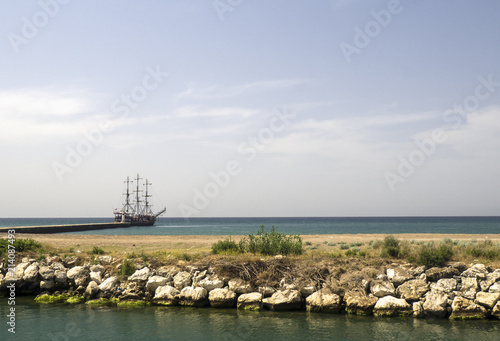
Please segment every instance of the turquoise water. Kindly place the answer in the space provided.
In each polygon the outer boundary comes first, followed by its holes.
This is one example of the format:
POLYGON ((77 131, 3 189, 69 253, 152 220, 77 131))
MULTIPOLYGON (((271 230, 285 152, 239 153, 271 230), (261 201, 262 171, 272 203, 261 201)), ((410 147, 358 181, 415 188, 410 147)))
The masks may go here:
MULTIPOLYGON (((16 335, 8 333, 6 323, 1 323, 0 340, 177 340, 288 340, 378 340, 382 341, 393 340, 472 340, 476 341, 497 340, 500 333, 500 324, 497 320, 454 322, 444 319, 384 318, 349 316, 342 314, 324 314, 300 312, 245 312, 234 310, 219 310, 206 308, 154 307, 135 309, 101 308, 90 308, 83 305, 41 305, 33 302, 33 298, 21 297, 16 300, 16 335)), ((0 299, 0 311, 3 321, 8 309, 5 299, 0 299)))
MULTIPOLYGON (((393 234, 400 233, 437 233, 496 234, 500 233, 500 217, 282 217, 276 218, 265 217, 261 218, 162 218, 152 227, 135 227, 82 232, 76 232, 80 234, 127 235, 244 235, 256 232, 263 223, 267 227, 275 226, 282 232, 289 234, 345 234, 368 233, 393 234)), ((113 218, 42 218, 10 219, 2 218, 0 222, 0 227, 9 226, 22 226, 111 222, 113 218)))

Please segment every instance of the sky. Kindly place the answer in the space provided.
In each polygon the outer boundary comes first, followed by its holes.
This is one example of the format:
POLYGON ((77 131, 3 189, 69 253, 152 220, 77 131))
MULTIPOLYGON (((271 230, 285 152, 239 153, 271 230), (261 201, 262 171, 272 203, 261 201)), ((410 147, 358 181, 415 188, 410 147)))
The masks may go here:
POLYGON ((150 181, 154 211, 167 207, 166 217, 351 216, 433 216, 500 215, 500 43, 500 2, 492 0, 421 1, 303 0, 140 0, 44 0, 32 1, 2 0, 0 15, 0 116, 0 217, 112 217, 113 209, 121 207, 125 178, 139 176, 150 181))

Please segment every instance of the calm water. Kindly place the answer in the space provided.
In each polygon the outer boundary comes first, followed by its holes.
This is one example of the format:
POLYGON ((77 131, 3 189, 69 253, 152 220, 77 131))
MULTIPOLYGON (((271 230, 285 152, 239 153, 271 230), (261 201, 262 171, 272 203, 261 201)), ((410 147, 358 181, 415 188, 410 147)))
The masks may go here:
MULTIPOLYGON (((500 324, 498 320, 454 322, 444 319, 412 319, 361 317, 342 315, 314 314, 303 312, 260 313, 225 310, 166 307, 150 307, 132 310, 113 308, 89 308, 84 305, 40 305, 33 302, 33 298, 18 297, 16 301, 16 335, 7 332, 6 316, 9 307, 5 299, 0 298, 0 340, 207 340, 401 340, 497 340, 500 333, 500 324)), ((188 220, 180 218, 162 218, 154 227, 140 227, 84 232, 94 234, 128 235, 137 234, 162 235, 238 235, 255 233, 261 224, 278 226, 280 232, 305 234, 356 233, 474 233, 482 234, 500 233, 500 217, 390 217, 386 218, 193 218, 188 220)), ((107 222, 112 219, 104 218, 32 219, 0 219, 0 226, 18 226, 107 222)))
MULTIPOLYGON (((0 340, 142 340, 282 340, 378 340, 382 341, 393 340, 472 340, 476 341, 497 340, 500 333, 500 324, 497 320, 454 322, 443 319, 382 318, 307 313, 303 312, 243 312, 235 310, 218 310, 207 308, 149 307, 139 309, 89 308, 82 304, 74 306, 66 305, 40 305, 33 302, 31 298, 21 297, 16 300, 16 334, 7 333, 7 324, 1 323, 0 340)), ((0 299, 0 311, 3 321, 8 307, 4 299, 0 299)))
MULTIPOLYGON (((459 233, 492 234, 500 233, 500 217, 304 217, 272 218, 266 217, 264 218, 161 218, 153 227, 135 227, 82 232, 77 233, 82 234, 133 235, 244 235, 256 232, 263 223, 267 227, 275 226, 282 232, 289 234, 340 234, 373 233, 389 234, 402 233, 459 233)), ((7 219, 0 219, 0 226, 21 226, 67 224, 111 222, 112 218, 45 218, 7 219)))

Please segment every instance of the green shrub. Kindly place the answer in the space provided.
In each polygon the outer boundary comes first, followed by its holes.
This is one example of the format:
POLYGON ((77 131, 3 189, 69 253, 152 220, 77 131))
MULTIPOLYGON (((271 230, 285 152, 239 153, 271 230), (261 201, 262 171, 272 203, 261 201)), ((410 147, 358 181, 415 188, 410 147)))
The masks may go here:
POLYGON ((500 250, 499 248, 494 246, 494 245, 491 241, 487 241, 483 243, 481 244, 483 245, 477 245, 468 247, 465 251, 465 255, 466 254, 475 258, 485 258, 490 260, 494 260, 500 258, 500 250))
POLYGON ((105 253, 103 249, 97 246, 94 246, 91 252, 91 254, 100 255, 105 253))
POLYGON ((351 247, 349 245, 345 244, 339 244, 339 248, 342 250, 347 250, 351 247))
POLYGON ((386 236, 382 245, 382 254, 381 252, 382 257, 386 257, 399 258, 401 257, 403 253, 400 248, 400 241, 391 235, 387 236, 387 238, 386 236))
POLYGON ((263 255, 287 255, 292 254, 299 255, 303 253, 302 238, 298 235, 287 235, 277 232, 275 227, 273 225, 270 231, 266 230, 263 224, 256 235, 250 234, 248 238, 244 238, 240 241, 239 245, 242 252, 259 253, 263 255))
POLYGON ((352 250, 347 250, 345 253, 345 255, 349 257, 352 256, 356 256, 357 252, 352 250))
POLYGON ((223 240, 219 240, 216 244, 215 242, 212 246, 211 254, 229 254, 240 253, 241 251, 240 247, 235 241, 231 240, 230 236, 229 239, 223 240))
POLYGON ((443 244, 438 247, 432 246, 427 246, 422 248, 419 253, 417 259, 417 263, 420 265, 424 265, 428 267, 437 267, 442 266, 453 257, 453 252, 452 247, 448 245, 443 244))
POLYGON ((37 251, 41 249, 42 245, 38 242, 32 239, 15 239, 13 243, 14 244, 10 244, 9 240, 7 239, 0 239, 0 257, 2 257, 8 253, 8 251, 9 245, 13 245, 15 249, 16 253, 18 252, 37 251))
POLYGON ((128 276, 132 275, 135 271, 135 267, 129 259, 125 259, 122 265, 121 270, 121 274, 124 276, 128 276))

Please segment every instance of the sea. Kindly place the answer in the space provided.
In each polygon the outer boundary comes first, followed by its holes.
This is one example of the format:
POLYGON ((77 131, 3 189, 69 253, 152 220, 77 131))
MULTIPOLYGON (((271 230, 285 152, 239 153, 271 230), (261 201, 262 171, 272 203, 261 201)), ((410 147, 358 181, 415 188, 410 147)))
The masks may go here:
MULTIPOLYGON (((257 232, 262 225, 268 228, 275 227, 277 231, 289 234, 384 234, 417 233, 460 234, 500 234, 500 217, 496 216, 491 217, 481 216, 447 217, 437 217, 231 217, 209 218, 205 217, 183 218, 175 218, 169 217, 159 218, 155 225, 147 227, 139 227, 117 228, 93 231, 75 232, 73 233, 82 234, 123 235, 246 235, 257 232)), ((112 218, 0 218, 0 227, 77 224, 113 222, 112 218)))
MULTIPOLYGON (((0 340, 202 340, 207 341, 218 340, 381 340, 472 340, 476 341, 499 340, 500 320, 468 321, 451 321, 447 319, 427 318, 422 319, 361 317, 342 314, 309 313, 304 311, 292 312, 249 312, 230 309, 163 307, 150 306, 142 308, 128 309, 108 307, 88 307, 83 304, 71 305, 67 304, 47 305, 34 303, 33 297, 20 296, 15 299, 15 333, 9 332, 9 319, 10 307, 7 298, 0 298, 0 340)), ((257 232, 261 225, 277 228, 279 232, 290 234, 349 234, 366 233, 389 234, 405 233, 500 234, 500 217, 332 217, 196 218, 185 219, 165 217, 159 220, 153 227, 134 227, 85 232, 78 234, 129 235, 244 235, 257 232)), ((1 218, 0 227, 95 223, 110 222, 111 218, 1 218)))

